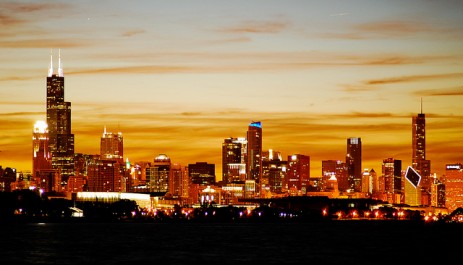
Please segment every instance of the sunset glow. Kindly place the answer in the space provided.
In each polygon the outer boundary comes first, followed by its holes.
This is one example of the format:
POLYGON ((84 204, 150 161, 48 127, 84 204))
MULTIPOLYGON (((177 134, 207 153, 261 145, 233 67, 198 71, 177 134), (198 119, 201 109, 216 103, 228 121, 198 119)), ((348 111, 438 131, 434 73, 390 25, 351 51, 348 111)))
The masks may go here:
POLYGON ((60 66, 65 78, 65 101, 72 103, 72 132, 75 136, 75 153, 98 154, 103 130, 114 133, 121 132, 124 140, 124 155, 132 164, 138 161, 152 161, 161 154, 167 155, 173 163, 185 165, 202 161, 215 164, 217 180, 221 179, 221 144, 227 137, 246 137, 247 126, 252 121, 261 121, 264 151, 280 152, 285 160, 293 154, 310 155, 311 176, 321 176, 321 160, 346 160, 346 138, 359 136, 362 140, 363 167, 381 172, 382 160, 391 157, 402 160, 404 171, 412 162, 412 117, 420 112, 421 99, 426 119, 426 153, 433 173, 444 174, 446 164, 463 163, 463 29, 462 2, 449 0, 377 1, 356 0, 350 1, 274 1, 270 0, 238 1, 203 1, 175 0, 171 1, 3 1, 0 7, 0 62, 0 165, 23 171, 32 171, 32 135, 36 120, 46 120, 46 82, 52 49, 55 72, 60 66))

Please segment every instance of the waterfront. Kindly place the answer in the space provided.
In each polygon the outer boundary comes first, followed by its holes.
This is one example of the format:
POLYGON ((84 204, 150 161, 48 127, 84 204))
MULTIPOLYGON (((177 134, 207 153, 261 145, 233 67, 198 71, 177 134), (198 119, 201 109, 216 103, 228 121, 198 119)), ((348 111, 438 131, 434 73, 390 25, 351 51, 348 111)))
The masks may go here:
POLYGON ((459 260, 460 244, 454 242, 463 236, 463 225, 454 223, 432 223, 401 221, 348 221, 252 223, 84 223, 51 223, 3 224, 0 249, 2 264, 133 264, 137 263, 158 264, 183 264, 187 263, 226 264, 387 264, 411 261, 416 264, 423 263, 427 264, 432 260, 447 262, 459 260))

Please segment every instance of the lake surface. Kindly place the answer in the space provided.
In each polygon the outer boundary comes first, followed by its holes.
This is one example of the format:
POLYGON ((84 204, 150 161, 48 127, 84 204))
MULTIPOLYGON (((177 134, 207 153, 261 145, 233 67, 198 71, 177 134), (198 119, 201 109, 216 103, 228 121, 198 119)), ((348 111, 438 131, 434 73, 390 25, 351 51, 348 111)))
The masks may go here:
POLYGON ((328 264, 401 264, 407 263, 428 264, 437 260, 439 264, 461 260, 463 231, 463 224, 430 224, 402 221, 341 221, 340 220, 300 223, 285 222, 281 223, 35 223, 21 224, 3 223, 0 242, 1 264, 164 264, 328 264))

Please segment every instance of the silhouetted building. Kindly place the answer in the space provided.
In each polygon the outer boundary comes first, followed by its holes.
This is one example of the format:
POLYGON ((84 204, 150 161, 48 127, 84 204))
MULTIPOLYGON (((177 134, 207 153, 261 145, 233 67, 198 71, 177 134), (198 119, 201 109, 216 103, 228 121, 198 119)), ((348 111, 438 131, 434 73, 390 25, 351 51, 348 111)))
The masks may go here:
POLYGON ((422 179, 422 188, 424 193, 430 191, 430 182, 431 162, 428 160, 426 160, 426 124, 425 115, 422 111, 422 103, 420 113, 416 116, 412 117, 412 167, 421 175, 422 179))
POLYGON ((58 172, 61 177, 61 185, 66 185, 69 176, 74 175, 74 136, 71 132, 71 102, 64 102, 64 79, 63 70, 61 64, 61 58, 59 57, 58 73, 55 75, 53 68, 53 60, 51 54, 51 60, 47 78, 47 108, 46 110, 49 139, 49 151, 51 152, 52 162, 52 168, 58 172))
POLYGON ((190 179, 190 183, 194 184, 207 185, 213 185, 216 183, 215 174, 215 164, 209 164, 206 162, 197 162, 194 164, 189 164, 188 167, 188 174, 190 179))
POLYGON ((357 192, 361 192, 361 184, 363 171, 362 164, 362 151, 361 138, 356 137, 352 137, 347 139, 347 147, 346 162, 348 181, 349 188, 353 191, 357 192))

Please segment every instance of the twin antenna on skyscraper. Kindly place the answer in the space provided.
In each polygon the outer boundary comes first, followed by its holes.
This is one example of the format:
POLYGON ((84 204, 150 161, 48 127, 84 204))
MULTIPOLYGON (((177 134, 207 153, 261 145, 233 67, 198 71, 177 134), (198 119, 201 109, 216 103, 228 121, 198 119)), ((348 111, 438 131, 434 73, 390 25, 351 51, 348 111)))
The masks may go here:
MULTIPOLYGON (((51 49, 50 60, 50 66, 48 72, 48 77, 50 77, 54 74, 53 65, 53 49, 51 49)), ((59 48, 59 52, 58 69, 58 76, 60 77, 64 77, 63 70, 61 62, 60 50, 59 48)))

